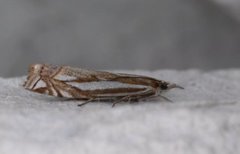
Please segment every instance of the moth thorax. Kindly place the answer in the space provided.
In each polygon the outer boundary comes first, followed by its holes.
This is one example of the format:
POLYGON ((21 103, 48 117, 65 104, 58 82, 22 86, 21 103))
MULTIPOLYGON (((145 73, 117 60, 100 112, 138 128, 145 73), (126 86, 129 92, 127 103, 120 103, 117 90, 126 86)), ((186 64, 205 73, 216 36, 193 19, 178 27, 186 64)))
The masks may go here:
POLYGON ((62 68, 57 66, 51 65, 44 65, 46 66, 42 67, 41 76, 47 76, 51 77, 55 75, 59 72, 59 69, 62 68))

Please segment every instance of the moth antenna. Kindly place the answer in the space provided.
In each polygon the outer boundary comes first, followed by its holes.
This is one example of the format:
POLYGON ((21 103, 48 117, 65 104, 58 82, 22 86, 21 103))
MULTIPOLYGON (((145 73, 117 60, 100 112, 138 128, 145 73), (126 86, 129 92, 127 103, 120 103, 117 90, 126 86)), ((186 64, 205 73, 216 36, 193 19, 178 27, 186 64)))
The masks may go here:
POLYGON ((177 85, 176 84, 175 88, 184 89, 184 87, 177 85))

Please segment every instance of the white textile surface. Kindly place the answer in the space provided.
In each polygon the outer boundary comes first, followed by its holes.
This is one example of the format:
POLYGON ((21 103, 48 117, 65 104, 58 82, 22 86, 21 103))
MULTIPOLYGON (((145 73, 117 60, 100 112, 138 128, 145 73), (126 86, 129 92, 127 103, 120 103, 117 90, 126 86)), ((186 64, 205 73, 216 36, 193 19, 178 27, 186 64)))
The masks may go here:
POLYGON ((92 153, 101 154, 235 154, 240 153, 240 70, 236 69, 229 70, 220 70, 208 72, 196 70, 175 71, 173 70, 143 71, 121 71, 123 72, 150 76, 160 79, 174 82, 184 87, 184 90, 174 89, 162 95, 174 101, 173 103, 167 102, 161 98, 133 104, 118 104, 112 109, 111 103, 103 102, 90 103, 82 107, 76 105, 81 102, 60 99, 49 96, 37 94, 26 90, 22 87, 25 77, 13 78, 8 79, 0 78, 0 154, 94 154, 92 153))

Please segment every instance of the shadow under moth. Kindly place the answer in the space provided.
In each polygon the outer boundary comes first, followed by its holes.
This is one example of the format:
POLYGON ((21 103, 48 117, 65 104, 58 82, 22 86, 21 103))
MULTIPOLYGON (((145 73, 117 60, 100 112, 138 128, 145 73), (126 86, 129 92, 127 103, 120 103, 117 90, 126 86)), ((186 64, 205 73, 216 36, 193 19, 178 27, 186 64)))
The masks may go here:
POLYGON ((184 88, 174 83, 167 82, 162 80, 158 80, 150 77, 137 75, 118 73, 113 73, 102 71, 97 71, 71 67, 67 66, 57 66, 45 64, 32 64, 29 69, 29 73, 26 81, 23 86, 28 90, 39 93, 44 94, 72 99, 81 100, 85 101, 78 106, 81 106, 88 103, 94 101, 109 101, 113 103, 112 106, 116 104, 121 102, 132 101, 137 101, 142 99, 146 99, 154 97, 161 97, 166 100, 171 101, 160 94, 163 92, 173 88, 178 88, 182 89, 184 88))

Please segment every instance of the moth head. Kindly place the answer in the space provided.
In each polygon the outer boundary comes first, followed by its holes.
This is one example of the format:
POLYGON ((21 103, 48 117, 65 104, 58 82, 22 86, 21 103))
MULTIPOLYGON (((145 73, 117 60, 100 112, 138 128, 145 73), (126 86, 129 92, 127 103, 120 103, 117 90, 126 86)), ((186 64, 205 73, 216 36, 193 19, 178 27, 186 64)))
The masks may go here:
POLYGON ((27 89, 28 89, 32 90, 41 79, 51 78, 52 76, 56 75, 56 74, 59 70, 61 67, 56 66, 52 65, 44 64, 32 64, 34 65, 30 65, 28 75, 27 80, 24 84, 23 86, 27 89))
POLYGON ((44 66, 43 64, 33 64, 31 65, 30 65, 29 69, 29 73, 32 74, 39 74, 39 76, 44 66))
POLYGON ((161 81, 159 84, 160 90, 163 91, 169 90, 175 88, 184 89, 184 88, 174 83, 164 82, 166 81, 161 81))
POLYGON ((40 75, 44 66, 43 64, 33 64, 31 65, 30 66, 28 72, 28 74, 27 79, 23 86, 27 89, 32 89, 35 83, 40 80, 41 76, 40 78, 40 75))

